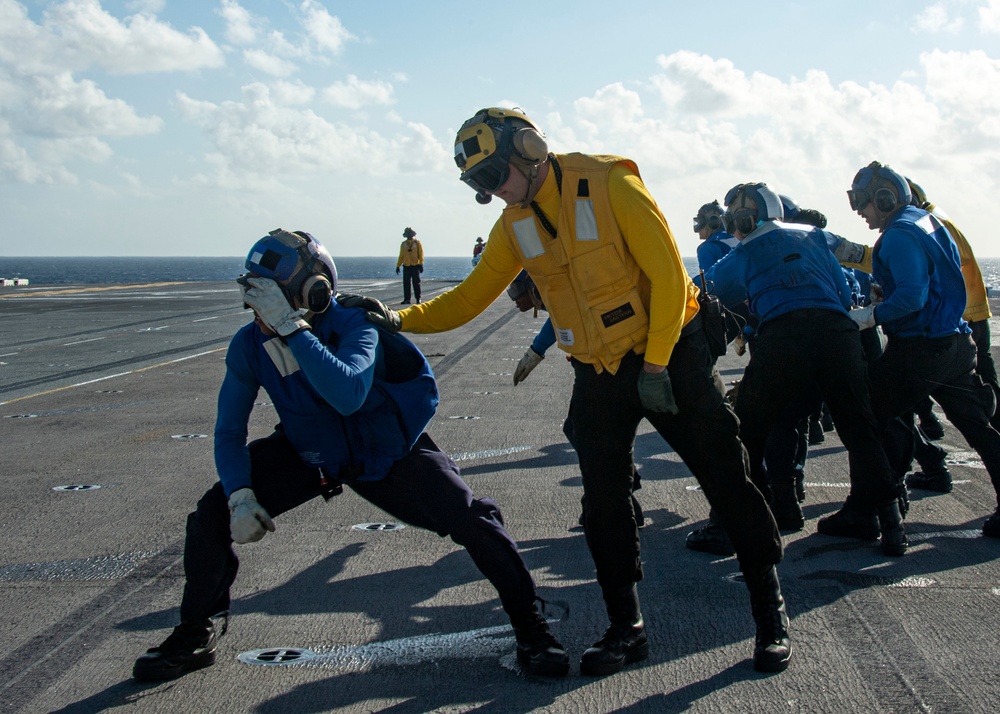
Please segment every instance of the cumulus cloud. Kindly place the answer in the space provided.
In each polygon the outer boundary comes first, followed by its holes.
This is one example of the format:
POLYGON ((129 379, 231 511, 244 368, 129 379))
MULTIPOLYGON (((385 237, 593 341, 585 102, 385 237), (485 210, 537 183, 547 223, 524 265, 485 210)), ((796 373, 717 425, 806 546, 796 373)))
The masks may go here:
POLYGON ((297 19, 300 32, 290 37, 281 31, 271 29, 269 21, 266 17, 255 15, 234 0, 222 0, 222 5, 218 12, 225 21, 225 38, 234 45, 247 48, 243 53, 243 59, 250 67, 276 77, 287 77, 298 71, 300 62, 326 62, 328 55, 337 55, 341 53, 346 43, 355 38, 336 16, 330 15, 326 8, 314 0, 304 0, 298 8, 297 19))
POLYGON ((849 81, 834 83, 825 72, 813 70, 800 77, 779 77, 760 72, 745 72, 728 59, 683 51, 658 58, 659 72, 640 85, 611 84, 575 101, 571 112, 534 118, 542 124, 555 151, 574 150, 625 155, 637 159, 641 171, 669 211, 678 205, 695 206, 722 195, 735 183, 759 179, 807 204, 815 203, 851 225, 852 217, 842 194, 856 170, 875 158, 918 177, 948 176, 944 206, 988 200, 983 191, 1000 177, 1000 61, 981 51, 951 53, 937 50, 920 55, 920 71, 890 85, 849 81))
POLYGON ((224 37, 230 42, 236 45, 243 46, 252 44, 257 40, 260 21, 253 17, 251 13, 234 0, 222 0, 221 7, 216 11, 225 21, 224 37))
POLYGON ((78 69, 96 67, 113 74, 135 74, 151 72, 189 71, 209 67, 220 67, 224 62, 221 50, 201 28, 195 27, 183 34, 150 14, 142 12, 120 20, 106 12, 97 0, 68 0, 44 10, 42 26, 55 42, 47 44, 50 50, 56 49, 59 57, 73 60, 78 69))
POLYGON ((108 96, 95 79, 78 77, 88 71, 127 74, 193 70, 222 65, 222 52, 199 27, 182 34, 151 14, 162 5, 155 0, 145 0, 128 4, 137 13, 120 21, 105 11, 97 0, 68 0, 46 6, 38 23, 29 18, 25 7, 14 0, 0 0, 0 119, 4 127, 4 158, 9 163, 3 174, 26 183, 75 183, 77 179, 66 166, 76 160, 99 163, 108 161, 113 152, 103 138, 147 135, 160 131, 164 123, 158 116, 143 117, 125 100, 108 96))
POLYGON ((963 21, 962 17, 952 17, 950 13, 950 3, 946 0, 932 4, 926 7, 916 17, 912 25, 912 29, 917 32, 935 33, 941 32, 956 34, 962 29, 963 21))
POLYGON ((980 30, 984 33, 991 33, 1000 34, 1000 0, 988 0, 985 4, 977 10, 978 24, 980 30))
POLYGON ((214 147, 209 159, 212 170, 201 177, 204 182, 219 186, 239 184, 243 189, 264 190, 272 187, 275 180, 301 178, 308 175, 338 174, 348 172, 378 175, 401 172, 432 172, 447 166, 451 158, 426 126, 413 123, 407 125, 407 133, 389 138, 367 128, 359 128, 326 119, 306 106, 293 106, 283 101, 291 88, 286 82, 275 89, 263 83, 253 83, 243 87, 241 100, 216 103, 195 99, 183 93, 177 94, 176 103, 181 118, 198 126, 214 147))
POLYGON ((322 93, 324 100, 336 106, 349 109, 359 109, 367 105, 388 105, 393 103, 393 86, 385 81, 364 81, 353 75, 348 75, 345 81, 337 81, 325 88, 322 93))
POLYGON ((355 38, 343 25, 337 17, 330 15, 324 6, 315 0, 304 0, 301 5, 301 10, 303 14, 303 25, 309 37, 322 50, 336 55, 341 52, 345 43, 350 40, 355 38))

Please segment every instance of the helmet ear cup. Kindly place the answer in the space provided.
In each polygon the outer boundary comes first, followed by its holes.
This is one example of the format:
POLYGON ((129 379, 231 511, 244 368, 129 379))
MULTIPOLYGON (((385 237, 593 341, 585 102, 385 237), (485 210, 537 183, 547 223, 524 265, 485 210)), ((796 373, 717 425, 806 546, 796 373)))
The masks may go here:
POLYGON ((531 163, 539 163, 545 159, 548 153, 547 143, 544 137, 536 130, 528 127, 518 129, 513 133, 512 142, 512 146, 517 155, 521 158, 531 163))
POLYGON ((722 226, 722 220, 720 216, 714 214, 708 216, 706 220, 706 225, 710 230, 714 231, 718 231, 722 226))
POLYGON ((876 208, 883 213, 889 212, 896 208, 897 201, 896 197, 890 189, 883 187, 876 190, 873 199, 876 208))
POLYGON ((310 276, 303 282, 299 298, 300 306, 305 308, 315 313, 321 313, 328 309, 332 301, 333 295, 332 285, 327 277, 323 274, 310 276))
POLYGON ((736 210, 733 216, 733 224, 735 229, 745 235, 749 235, 756 227, 756 216, 754 210, 747 208, 743 208, 736 210))

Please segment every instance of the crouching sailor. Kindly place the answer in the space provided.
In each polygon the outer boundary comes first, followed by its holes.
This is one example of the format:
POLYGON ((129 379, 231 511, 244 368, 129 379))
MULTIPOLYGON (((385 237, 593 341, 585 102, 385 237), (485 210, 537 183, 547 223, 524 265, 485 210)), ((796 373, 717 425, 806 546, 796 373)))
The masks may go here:
POLYGON ((562 675, 568 672, 568 656, 552 635, 537 605, 534 583, 504 525, 498 505, 488 498, 477 499, 460 476, 458 467, 424 431, 438 404, 437 384, 425 358, 410 341, 374 326, 362 311, 336 304, 337 270, 327 250, 311 234, 278 229, 256 242, 245 263, 249 274, 240 277, 246 307, 253 308, 255 319, 235 333, 226 358, 226 374, 220 390, 215 438, 215 459, 220 481, 204 495, 188 518, 184 558, 185 583, 180 609, 180 623, 160 646, 151 649, 134 663, 133 676, 140 680, 167 680, 215 663, 218 639, 230 607, 230 591, 239 567, 234 545, 257 541, 276 528, 273 518, 314 498, 335 496, 345 486, 399 520, 449 537, 467 549, 479 569, 494 586, 515 630, 518 664, 531 674, 562 675), (249 416, 262 386, 273 403, 281 423, 270 436, 247 443, 249 416))

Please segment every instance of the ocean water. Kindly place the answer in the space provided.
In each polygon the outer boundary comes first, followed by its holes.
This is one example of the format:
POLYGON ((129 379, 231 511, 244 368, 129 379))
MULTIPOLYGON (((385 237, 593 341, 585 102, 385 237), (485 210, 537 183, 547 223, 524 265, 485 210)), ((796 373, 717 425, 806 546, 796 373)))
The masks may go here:
MULTIPOLYGON (((195 281, 230 281, 243 272, 243 257, 0 257, 0 278, 28 278, 32 284, 75 284, 195 281)), ((395 279, 395 257, 334 257, 341 279, 395 279)), ((461 281, 472 271, 471 259, 467 257, 427 257, 423 278, 461 281)), ((986 285, 992 288, 994 294, 1000 291, 1000 258, 983 258, 978 260, 986 285)), ((690 275, 698 271, 696 257, 682 259, 690 275)))

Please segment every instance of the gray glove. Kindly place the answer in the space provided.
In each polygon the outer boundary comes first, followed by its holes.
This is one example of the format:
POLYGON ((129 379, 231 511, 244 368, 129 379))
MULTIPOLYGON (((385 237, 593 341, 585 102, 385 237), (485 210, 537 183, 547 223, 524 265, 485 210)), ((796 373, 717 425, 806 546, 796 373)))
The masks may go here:
POLYGON ((678 414, 678 409, 674 397, 668 372, 665 368, 661 373, 649 373, 644 370, 640 371, 638 382, 638 389, 640 400, 643 406, 650 411, 673 414, 678 414))
POLYGON ((849 316, 858 326, 860 330, 868 329, 876 326, 875 309, 875 305, 871 305, 866 307, 853 309, 849 311, 849 316))
POLYGON ((338 294, 336 300, 342 307, 359 307, 367 311, 367 318, 375 324, 393 333, 399 332, 401 328, 401 319, 398 312, 391 309, 377 299, 361 295, 345 294, 338 294))
POLYGON ((544 355, 539 354, 529 347, 520 360, 513 374, 513 382, 515 386, 520 382, 524 381, 535 367, 544 359, 544 355))
POLYGON ((251 488, 240 488, 230 496, 228 503, 230 511, 230 525, 231 535, 234 542, 240 544, 258 541, 269 531, 275 532, 275 524, 265 509, 257 502, 254 492, 251 488))
POLYGON ((294 309, 289 303, 280 287, 274 280, 257 277, 250 277, 245 282, 250 286, 245 289, 244 296, 244 302, 255 311, 262 321, 271 329, 282 337, 286 337, 304 329, 310 329, 310 324, 302 318, 308 311, 304 309, 294 309))

